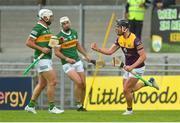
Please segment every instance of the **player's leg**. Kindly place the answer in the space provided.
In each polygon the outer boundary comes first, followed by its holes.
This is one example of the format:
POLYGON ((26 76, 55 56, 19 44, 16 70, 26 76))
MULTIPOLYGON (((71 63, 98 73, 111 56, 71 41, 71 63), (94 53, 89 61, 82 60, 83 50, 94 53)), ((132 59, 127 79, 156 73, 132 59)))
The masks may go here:
POLYGON ((48 111, 49 109, 49 113, 60 114, 58 113, 63 113, 64 111, 65 110, 60 110, 56 107, 54 103, 55 99, 55 94, 56 86, 57 82, 56 73, 52 68, 51 70, 43 72, 42 75, 46 80, 47 82, 47 94, 49 106, 48 111))
MULTIPOLYGON (((136 92, 137 91, 143 87, 145 87, 145 84, 141 82, 137 83, 135 83, 137 84, 133 87, 132 92, 136 92)), ((123 89, 125 84, 124 83, 125 83, 127 79, 123 79, 123 87, 123 89)))
POLYGON ((133 96, 133 89, 136 84, 138 81, 139 80, 135 78, 131 78, 131 77, 127 79, 124 79, 123 86, 123 90, 127 103, 127 110, 124 114, 123 112, 124 115, 132 114, 132 110, 133 96))
MULTIPOLYGON (((141 82, 138 83, 137 82, 133 89, 133 92, 137 91, 143 87, 147 86, 145 83, 141 82)), ((137 68, 133 70, 137 73, 137 74, 142 76, 143 75, 145 71, 145 67, 140 67, 142 68, 137 68)), ((134 76, 133 75, 129 73, 129 76, 134 78, 134 76)))
POLYGON ((54 102, 55 90, 57 82, 56 77, 55 71, 53 70, 49 70, 51 71, 44 72, 42 73, 43 77, 47 80, 47 92, 48 102, 54 102))
POLYGON ((75 87, 76 97, 76 101, 80 103, 81 105, 83 103, 82 96, 83 98, 83 94, 84 86, 81 79, 79 75, 75 70, 76 69, 72 69, 68 71, 67 74, 70 79, 74 82, 75 82, 75 87))
POLYGON ((76 91, 75 89, 76 93, 76 101, 78 102, 82 102, 81 98, 83 85, 80 77, 76 71, 72 69, 73 70, 70 70, 67 74, 70 79, 74 82, 75 82, 75 83, 76 91))
POLYGON ((134 87, 138 81, 138 79, 134 78, 130 78, 128 79, 127 79, 124 85, 124 91, 123 89, 124 93, 124 94, 126 98, 127 102, 127 106, 128 108, 132 108, 133 92, 132 94, 133 90, 134 87))
POLYGON ((83 107, 83 105, 85 97, 86 83, 85 78, 85 74, 83 65, 82 61, 79 61, 77 62, 73 65, 79 76, 81 80, 83 86, 82 91, 81 99, 82 101, 80 105, 78 105, 82 107, 79 107, 78 111, 86 111, 83 107))
POLYGON ((35 114, 36 114, 35 107, 37 98, 38 98, 42 90, 46 87, 47 83, 47 81, 43 78, 41 74, 39 74, 38 79, 38 83, 35 88, 32 94, 32 95, 31 99, 29 103, 25 108, 26 111, 31 112, 35 114))
POLYGON ((123 78, 123 89, 124 95, 126 99, 127 103, 127 110, 122 114, 124 115, 128 115, 133 113, 132 110, 132 105, 133 95, 133 91, 132 91, 137 82, 135 82, 131 83, 131 79, 129 79, 133 77, 132 74, 128 73, 130 72, 124 71, 123 78))
POLYGON ((77 63, 73 64, 68 63, 63 65, 63 69, 64 71, 67 75, 75 84, 75 91, 76 101, 80 103, 81 102, 82 102, 81 98, 83 85, 80 77, 75 69, 75 64, 77 63))
POLYGON ((83 86, 82 91, 82 95, 81 99, 82 101, 82 105, 81 110, 86 110, 83 108, 84 104, 83 105, 85 98, 86 84, 86 77, 84 72, 78 72, 79 75, 81 79, 83 86))
POLYGON ((141 82, 140 82, 136 84, 133 89, 133 92, 135 92, 139 90, 143 87, 145 87, 145 84, 141 82))
MULTIPOLYGON (((140 82, 138 83, 137 83, 133 89, 133 92, 140 90, 142 87, 146 87, 149 86, 145 83, 140 82)), ((151 78, 148 80, 151 84, 152 82, 152 87, 157 89, 158 90, 159 90, 159 86, 156 82, 154 78, 151 78)))
POLYGON ((47 86, 47 82, 40 73, 39 75, 39 79, 38 77, 39 81, 34 90, 32 95, 31 100, 36 101, 40 94, 43 89, 47 86))

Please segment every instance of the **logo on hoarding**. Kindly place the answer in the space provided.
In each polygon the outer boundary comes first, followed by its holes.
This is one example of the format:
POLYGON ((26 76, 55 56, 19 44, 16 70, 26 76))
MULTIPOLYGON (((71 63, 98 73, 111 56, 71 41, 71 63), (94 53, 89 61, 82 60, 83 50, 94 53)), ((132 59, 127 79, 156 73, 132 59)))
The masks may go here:
POLYGON ((153 35, 152 38, 152 48, 154 52, 159 52, 161 50, 162 46, 162 37, 157 35, 153 35))
MULTIPOLYGON (((104 104, 102 105, 111 104, 122 104, 126 103, 126 100, 124 95, 122 91, 117 87, 114 91, 114 89, 104 89, 98 88, 97 93, 93 93, 93 89, 92 88, 90 92, 89 103, 92 105, 99 105, 104 104), (97 98, 93 98, 94 95, 97 98)), ((139 103, 140 103, 144 104, 148 102, 153 103, 159 102, 162 103, 172 103, 172 104, 177 102, 177 98, 178 96, 176 91, 170 93, 169 91, 169 87, 167 87, 166 90, 165 90, 160 93, 154 91, 150 93, 146 92, 146 91, 134 93, 133 98, 134 96, 134 104, 139 103)))
POLYGON ((32 85, 32 78, 30 77, 0 77, 0 110, 15 110, 24 109, 24 108, 28 103, 31 97, 32 85))
POLYGON ((11 106, 12 107, 18 107, 16 106, 23 107, 24 106, 26 98, 27 98, 27 92, 21 93, 23 92, 15 92, 17 91, 10 92, 1 92, 0 90, 0 105, 3 104, 7 104, 11 106))
MULTIPOLYGON (((155 79, 158 83, 161 89, 157 91, 157 90, 151 87, 145 87, 133 93, 133 98, 134 109, 137 110, 180 110, 180 81, 180 77, 174 76, 154 76, 155 79)), ((123 79, 122 77, 117 77, 108 76, 104 77, 96 77, 93 88, 91 88, 91 83, 93 79, 92 77, 88 77, 86 82, 87 86, 87 89, 90 89, 90 94, 88 100, 85 100, 85 102, 88 101, 87 109, 90 110, 121 110, 126 108, 126 99, 123 93, 123 87, 122 83, 123 79)), ((145 79, 149 79, 149 76, 144 76, 145 79)), ((87 92, 86 95, 87 97, 87 92)))

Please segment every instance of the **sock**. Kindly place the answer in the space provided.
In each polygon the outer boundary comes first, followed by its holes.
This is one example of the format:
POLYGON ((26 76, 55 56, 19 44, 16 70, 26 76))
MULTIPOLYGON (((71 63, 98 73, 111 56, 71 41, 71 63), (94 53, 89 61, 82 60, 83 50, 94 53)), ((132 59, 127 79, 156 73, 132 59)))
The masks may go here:
MULTIPOLYGON (((151 84, 154 80, 154 78, 151 78, 148 80, 151 84)), ((148 86, 145 82, 144 85, 144 86, 148 86)))
POLYGON ((144 86, 149 86, 145 83, 144 81, 144 86))
POLYGON ((128 111, 132 111, 132 108, 127 108, 128 111))
POLYGON ((55 106, 54 102, 49 102, 49 105, 48 107, 51 111, 55 106))
POLYGON ((30 107, 35 107, 36 104, 35 100, 30 100, 29 104, 27 105, 30 107))
POLYGON ((80 102, 76 102, 76 104, 77 108, 81 108, 83 106, 80 102))

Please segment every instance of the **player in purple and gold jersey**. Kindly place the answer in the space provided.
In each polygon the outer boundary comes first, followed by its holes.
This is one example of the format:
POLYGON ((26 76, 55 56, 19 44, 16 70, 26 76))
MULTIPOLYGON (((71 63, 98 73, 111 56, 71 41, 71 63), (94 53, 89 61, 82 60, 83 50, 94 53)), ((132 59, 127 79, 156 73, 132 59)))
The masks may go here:
MULTIPOLYGON (((129 31, 130 26, 128 21, 127 20, 123 20, 119 19, 115 22, 117 22, 116 28, 116 32, 118 36, 118 37, 114 44, 109 48, 98 48, 98 47, 96 43, 92 43, 91 46, 92 49, 103 54, 107 55, 111 55, 116 52, 119 48, 121 48, 125 56, 125 65, 124 69, 126 70, 123 76, 123 88, 124 94, 126 98, 127 104, 127 108, 126 112, 123 113, 123 115, 128 115, 133 113, 132 109, 133 93, 134 92, 145 86, 148 86, 144 83, 138 83, 138 79, 133 75, 129 72, 132 71, 139 75, 143 75, 143 74, 145 70, 145 65, 144 63, 146 59, 146 54, 141 41, 135 35, 135 34, 129 31)), ((157 89, 159 88, 154 79, 153 81, 150 81, 155 88, 157 89)))

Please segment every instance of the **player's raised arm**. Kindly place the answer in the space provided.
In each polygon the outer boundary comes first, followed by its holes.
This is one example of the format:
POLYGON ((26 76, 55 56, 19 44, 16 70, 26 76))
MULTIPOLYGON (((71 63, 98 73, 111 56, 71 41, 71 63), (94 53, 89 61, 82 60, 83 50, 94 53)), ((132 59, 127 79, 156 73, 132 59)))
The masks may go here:
POLYGON ((91 45, 91 49, 93 49, 93 50, 101 53, 107 55, 111 55, 116 52, 119 48, 119 46, 115 44, 111 44, 113 45, 109 48, 98 48, 97 43, 92 43, 91 45))

